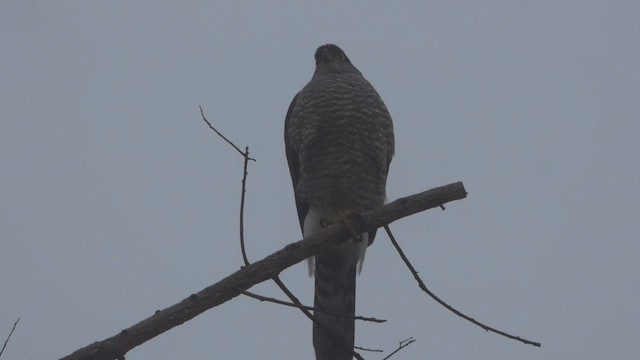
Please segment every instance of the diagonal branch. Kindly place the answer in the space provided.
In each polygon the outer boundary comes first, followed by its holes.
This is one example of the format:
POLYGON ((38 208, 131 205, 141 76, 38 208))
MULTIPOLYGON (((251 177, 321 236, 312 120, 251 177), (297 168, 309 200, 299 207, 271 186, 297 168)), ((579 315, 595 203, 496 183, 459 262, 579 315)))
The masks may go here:
POLYGON ((418 273, 408 259, 396 241, 388 225, 383 226, 393 245, 408 268, 413 275, 421 290, 427 294, 437 302, 458 316, 482 328, 486 331, 495 333, 511 339, 519 341, 523 343, 538 347, 542 346, 539 342, 535 342, 512 335, 486 325, 466 315, 449 305, 428 289, 418 274, 418 273))
POLYGON ((248 163, 251 159, 249 156, 249 148, 247 145, 243 154, 244 156, 243 175, 242 179, 241 196, 240 210, 239 221, 239 231, 240 237, 241 251, 245 265, 249 265, 249 261, 246 252, 244 237, 244 213, 246 190, 246 185, 248 173, 248 163))
POLYGON ((389 354, 389 355, 382 359, 382 360, 386 360, 390 358, 398 352, 402 350, 404 348, 410 345, 416 341, 413 337, 410 337, 410 338, 400 341, 399 344, 398 348, 389 354))
MULTIPOLYGON (((288 267, 317 254, 330 246, 342 243, 351 237, 351 231, 344 223, 339 223, 318 234, 306 238, 291 244, 263 259, 243 268, 214 284, 172 306, 157 312, 152 316, 122 331, 118 334, 102 341, 96 342, 63 358, 67 360, 78 359, 110 360, 122 357, 131 349, 199 315, 209 309, 219 305, 237 296, 254 285, 273 278, 288 267)), ((352 230, 361 233, 380 227, 407 216, 453 201, 465 198, 467 194, 462 183, 458 182, 399 199, 381 208, 361 215, 348 218, 349 226, 352 230)))
POLYGON ((235 150, 243 156, 247 157, 248 160, 256 161, 255 159, 248 157, 248 151, 244 152, 231 141, 226 137, 219 131, 214 127, 212 125, 206 118, 204 114, 204 112, 201 106, 199 106, 200 111, 203 119, 207 124, 211 130, 212 130, 219 136, 235 149, 235 150))
POLYGON ((15 322, 11 330, 2 347, 0 350, 0 357, 1 357, 13 333, 14 332, 17 325, 20 320, 20 317, 18 317, 18 318, 15 322))

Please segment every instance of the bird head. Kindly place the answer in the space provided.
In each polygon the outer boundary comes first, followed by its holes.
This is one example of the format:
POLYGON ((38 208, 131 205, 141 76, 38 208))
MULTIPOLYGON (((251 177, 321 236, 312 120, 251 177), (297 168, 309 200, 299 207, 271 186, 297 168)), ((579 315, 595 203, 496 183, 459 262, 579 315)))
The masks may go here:
POLYGON ((316 74, 321 73, 344 72, 359 72, 352 64, 344 51, 337 46, 332 44, 321 45, 315 52, 316 74))

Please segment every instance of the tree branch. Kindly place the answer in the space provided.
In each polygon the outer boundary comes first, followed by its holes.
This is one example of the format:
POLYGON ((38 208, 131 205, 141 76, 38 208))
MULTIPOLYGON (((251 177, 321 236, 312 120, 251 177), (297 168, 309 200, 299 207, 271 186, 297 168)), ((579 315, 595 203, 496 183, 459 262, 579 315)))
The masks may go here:
POLYGON ((519 341, 525 344, 541 347, 541 343, 529 340, 516 336, 510 334, 486 325, 464 314, 445 302, 428 289, 420 277, 417 272, 400 247, 390 229, 388 225, 383 226, 387 234, 394 247, 416 280, 420 289, 441 305, 458 316, 482 328, 486 331, 495 333, 514 340, 519 341))
POLYGON ((257 161, 254 159, 249 157, 248 154, 248 149, 244 152, 237 146, 214 127, 212 125, 206 118, 204 114, 204 112, 201 106, 199 106, 200 111, 203 119, 207 124, 210 128, 212 130, 219 136, 235 149, 235 150, 243 156, 252 161, 257 161))
MULTIPOLYGON (((344 242, 351 237, 351 230, 341 222, 322 232, 291 244, 261 260, 244 267, 215 284, 208 287, 174 305, 169 307, 105 340, 91 344, 63 358, 65 360, 79 359, 110 360, 122 357, 130 350, 160 334, 193 318, 211 308, 219 305, 241 294, 241 290, 246 290, 255 285, 276 276, 285 269, 322 251, 330 246, 344 242)), ((399 199, 379 209, 357 216, 347 218, 350 228, 359 233, 378 228, 404 217, 457 200, 465 198, 467 194, 462 183, 459 182, 436 188, 414 195, 399 199)))
POLYGON ((395 354, 400 351, 404 348, 410 345, 416 341, 413 337, 410 337, 410 338, 400 341, 397 349, 381 360, 386 360, 390 358, 395 354))
POLYGON ((321 312, 329 314, 340 317, 350 318, 369 322, 382 323, 387 321, 384 319, 378 319, 374 317, 367 317, 356 315, 351 315, 332 311, 323 309, 317 309, 313 307, 304 305, 303 304, 299 305, 292 302, 288 302, 281 300, 257 294, 244 290, 240 292, 246 296, 259 300, 259 301, 268 302, 295 308, 304 309, 316 312, 321 312))
POLYGON ((20 317, 18 317, 18 318, 15 322, 12 328, 1 349, 0 350, 0 357, 1 357, 15 329, 17 325, 20 320, 20 317))
POLYGON ((248 163, 251 158, 249 156, 249 148, 247 145, 243 154, 244 156, 243 175, 242 179, 241 196, 240 208, 239 223, 239 228, 241 251, 242 255, 245 265, 249 265, 249 261, 246 252, 244 237, 244 212, 246 189, 246 185, 248 173, 248 163))

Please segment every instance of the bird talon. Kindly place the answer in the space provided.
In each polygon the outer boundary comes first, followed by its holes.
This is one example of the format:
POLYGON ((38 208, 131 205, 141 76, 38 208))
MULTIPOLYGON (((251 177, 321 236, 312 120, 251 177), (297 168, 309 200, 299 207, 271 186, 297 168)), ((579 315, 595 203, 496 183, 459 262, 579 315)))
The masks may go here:
POLYGON ((343 210, 338 210, 337 215, 337 219, 336 223, 341 223, 348 229, 351 234, 352 239, 356 242, 362 241, 362 239, 349 222, 349 219, 356 217, 361 217, 360 214, 353 212, 347 212, 343 210))

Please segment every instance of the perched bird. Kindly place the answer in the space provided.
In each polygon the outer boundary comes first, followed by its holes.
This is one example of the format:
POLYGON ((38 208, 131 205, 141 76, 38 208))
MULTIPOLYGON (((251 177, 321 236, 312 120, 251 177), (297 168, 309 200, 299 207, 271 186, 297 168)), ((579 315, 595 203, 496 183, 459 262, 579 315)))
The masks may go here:
MULTIPOLYGON (((347 215, 366 212, 380 207, 386 202, 386 183, 389 166, 394 153, 394 137, 391 117, 381 97, 338 46, 330 44, 319 47, 315 54, 315 71, 311 80, 294 98, 289 107, 285 121, 285 145, 300 226, 305 237, 323 231, 327 226, 344 220, 347 215)), ((358 235, 343 244, 335 246, 309 260, 310 275, 315 275, 315 288, 314 307, 351 315, 355 314, 356 273, 360 271, 367 247, 373 242, 376 231, 358 235)), ((318 324, 313 324, 313 342, 317 360, 333 360, 352 359, 355 331, 354 319, 316 311, 314 316, 318 324)))

